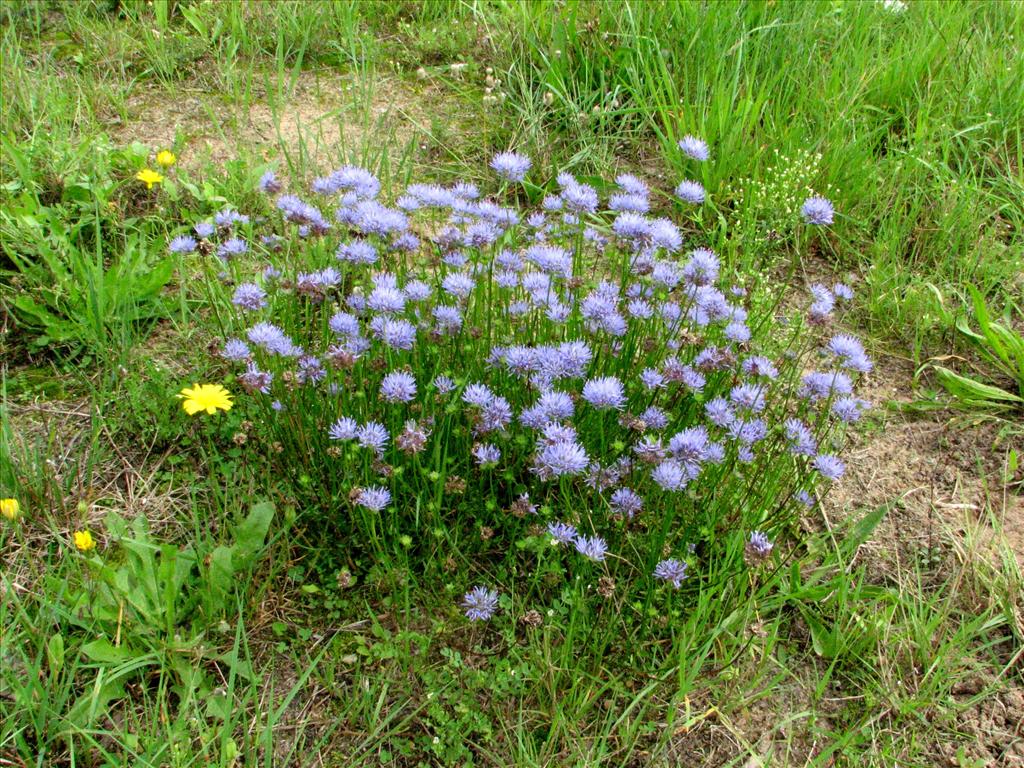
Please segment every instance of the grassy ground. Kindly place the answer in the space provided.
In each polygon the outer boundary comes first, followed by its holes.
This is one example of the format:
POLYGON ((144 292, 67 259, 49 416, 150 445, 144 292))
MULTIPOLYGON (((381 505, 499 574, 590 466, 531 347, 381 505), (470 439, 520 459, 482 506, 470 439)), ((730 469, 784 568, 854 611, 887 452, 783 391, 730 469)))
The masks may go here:
POLYGON ((1024 765, 1024 634, 1018 561, 998 533, 1021 521, 1019 409, 970 410, 971 430, 950 434, 939 386, 923 366, 932 358, 1012 393, 1014 382, 956 328, 971 316, 970 285, 1010 330, 1024 327, 1019 307, 1024 278, 1024 4, 911 2, 903 12, 881 3, 373 2, 224 2, 9 2, 1 6, 0 205, 3 375, 0 496, 19 490, 26 518, 0 529, 0 757, 16 765, 879 765, 1024 765), (165 256, 168 232, 223 207, 256 205, 255 182, 270 163, 298 183, 347 161, 369 166, 391 191, 415 178, 486 180, 492 152, 516 145, 532 157, 539 180, 566 169, 585 179, 627 169, 668 190, 683 173, 675 141, 688 132, 705 137, 716 157, 701 170, 710 201, 699 222, 709 244, 740 274, 799 283, 838 276, 857 287, 854 323, 879 357, 877 413, 864 430, 848 489, 802 523, 790 567, 727 613, 701 608, 715 629, 680 627, 675 657, 593 633, 579 638, 563 615, 468 630, 454 608, 456 577, 430 581, 398 559, 358 575, 310 545, 276 477, 251 471, 235 426, 224 425, 216 453, 166 405, 182 385, 218 374, 205 351, 212 338, 209 295, 183 260, 165 256), (103 591, 70 545, 72 531, 87 528, 114 534, 139 556, 114 564, 137 589, 103 591), (826 239, 801 240, 788 222, 811 188, 835 201, 840 220, 826 239), (180 158, 163 198, 143 194, 133 175, 154 151, 171 147, 180 158), (936 454, 925 435, 953 435, 936 454), (277 500, 273 521, 260 501, 277 500))

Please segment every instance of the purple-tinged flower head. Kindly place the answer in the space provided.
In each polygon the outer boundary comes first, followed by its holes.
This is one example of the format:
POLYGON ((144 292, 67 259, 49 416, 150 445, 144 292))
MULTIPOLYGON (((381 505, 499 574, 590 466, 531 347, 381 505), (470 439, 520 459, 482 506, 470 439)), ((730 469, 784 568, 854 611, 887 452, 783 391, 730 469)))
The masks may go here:
POLYGON ((544 211, 551 212, 556 212, 562 210, 563 206, 563 201, 561 197, 557 195, 548 195, 541 201, 541 206, 544 211))
POLYGON ((651 276, 653 282, 663 286, 670 290, 676 287, 682 279, 681 273, 679 268, 675 263, 667 261, 656 261, 651 276))
POLYGON ((639 213, 628 211, 624 211, 618 215, 612 225, 612 229, 616 236, 624 240, 630 241, 636 244, 644 244, 649 242, 653 228, 651 220, 639 213))
POLYGON ((621 192, 613 194, 609 197, 608 209, 615 212, 628 211, 639 213, 647 213, 650 209, 650 201, 646 196, 621 192))
POLYGON ((866 354, 860 341, 851 335, 845 334, 839 334, 832 337, 825 349, 837 358, 840 366, 863 373, 869 373, 873 368, 873 364, 866 354))
POLYGON ((457 272, 447 275, 442 282, 442 287, 445 292, 460 299, 466 299, 472 291, 475 286, 475 281, 469 274, 457 272))
POLYGON ((404 425, 403 430, 395 439, 396 447, 403 452, 412 455, 419 453, 425 448, 430 435, 430 430, 415 420, 407 420, 404 425))
POLYGON ((320 359, 314 356, 308 355, 304 355, 299 358, 297 362, 296 381, 300 384, 304 384, 308 383, 315 384, 326 378, 326 372, 320 359))
POLYGON ((375 200, 363 200, 357 204, 351 214, 344 217, 353 219, 351 222, 360 233, 377 235, 382 237, 403 232, 408 229, 408 217, 400 210, 388 208, 375 200))
POLYGON ((257 311, 267 306, 266 295, 265 291, 258 285, 254 283, 243 283, 238 285, 233 295, 232 303, 241 308, 250 311, 257 311))
POLYGON ((808 319, 812 324, 821 325, 826 323, 829 319, 834 308, 835 302, 833 294, 826 287, 816 284, 810 287, 810 291, 814 300, 811 305, 808 311, 808 319))
POLYGON ((752 384, 741 384, 732 388, 729 397, 730 401, 735 405, 737 409, 758 413, 764 410, 765 406, 765 396, 764 387, 752 384))
POLYGON ((665 377, 655 369, 651 368, 647 368, 642 371, 639 377, 641 382, 646 389, 651 391, 663 387, 665 383, 665 377))
POLYGON ((871 406, 868 402, 860 398, 848 397, 844 397, 834 401, 831 408, 832 414, 844 423, 855 423, 860 420, 864 410, 866 410, 871 406))
POLYGON ((438 393, 443 395, 452 392, 456 387, 455 381, 450 377, 443 375, 437 375, 432 382, 438 393))
POLYGON ((684 489, 690 480, 689 474, 680 463, 673 460, 667 460, 659 464, 653 471, 651 476, 655 483, 663 489, 669 491, 680 491, 684 489))
POLYGON ((735 358, 730 349, 726 348, 725 349, 712 345, 701 351, 694 359, 693 364, 696 369, 707 372, 730 370, 735 365, 735 358))
POLYGON ((766 378, 770 380, 775 380, 779 374, 777 367, 767 358, 763 356, 752 356, 745 359, 742 363, 742 372, 749 376, 766 378))
POLYGON ((494 590, 490 590, 482 586, 476 586, 465 595, 461 604, 467 618, 472 621, 485 621, 491 619, 498 609, 498 593, 494 590))
POLYGON ((803 422, 796 418, 791 418, 785 421, 784 429, 790 452, 795 455, 801 455, 812 457, 817 454, 817 442, 812 432, 803 422))
POLYGON ((501 460, 501 452, 498 447, 490 443, 477 443, 472 450, 474 458, 479 466, 484 467, 488 467, 496 465, 501 460))
POLYGON ((725 448, 723 444, 719 442, 709 442, 705 449, 704 453, 705 463, 716 465, 721 464, 725 457, 725 448))
POLYGON ((597 192, 592 186, 578 182, 573 179, 570 183, 562 185, 560 195, 567 209, 575 213, 594 213, 597 209, 599 201, 597 192))
POLYGON ((770 555, 774 547, 773 543, 763 532, 757 531, 752 531, 745 545, 745 555, 749 562, 754 563, 758 563, 767 559, 770 555))
POLYGON ((812 403, 833 398, 846 396, 852 394, 853 386, 850 377, 841 371, 834 371, 830 372, 812 372, 805 375, 802 379, 802 384, 798 391, 798 395, 812 403))
POLYGON ((809 509, 813 509, 816 505, 816 501, 808 491, 804 490, 799 490, 794 496, 797 502, 809 509))
POLYGON ((302 348, 298 346, 279 328, 269 323, 261 322, 256 324, 246 332, 249 342, 261 348, 270 353, 285 357, 300 357, 303 353, 302 348))
POLYGON ((763 420, 759 419, 753 419, 747 420, 737 419, 729 426, 728 430, 731 438, 738 441, 741 445, 749 447, 764 439, 767 434, 767 426, 763 420))
POLYGON ((813 460, 813 467, 823 476, 830 480, 837 480, 841 478, 845 471, 845 465, 838 457, 828 454, 820 454, 813 460))
POLYGON ((558 391, 547 391, 542 393, 535 407, 545 416, 545 423, 564 421, 572 418, 574 411, 574 405, 571 397, 566 393, 558 391))
POLYGON ((403 290, 408 301, 417 302, 425 301, 431 296, 432 290, 429 285, 421 280, 415 279, 407 282, 403 290))
POLYGON ((295 294, 306 298, 315 303, 321 303, 326 297, 328 292, 340 283, 341 275, 331 267, 316 272, 308 273, 299 273, 296 278, 295 289, 295 294))
POLYGON ((590 462, 585 450, 576 441, 562 441, 544 442, 536 453, 534 464, 534 471, 543 479, 580 474, 586 471, 590 462))
POLYGON ((356 238, 346 243, 339 244, 336 253, 336 258, 340 261, 367 265, 375 263, 378 258, 378 253, 376 248, 370 243, 365 240, 356 238))
POLYGON ((547 531, 552 538, 554 543, 564 545, 573 544, 578 536, 577 528, 567 523, 557 521, 550 523, 547 527, 547 531))
POLYGON ((245 224, 249 223, 249 217, 238 212, 228 207, 214 215, 214 219, 216 226, 223 229, 230 229, 236 224, 245 224))
POLYGON ((531 160, 523 154, 508 151, 495 154, 490 163, 490 167, 502 178, 514 182, 522 182, 531 166, 531 160))
POLYGON ((455 269, 462 269, 469 262, 468 257, 464 251, 450 251, 443 256, 442 259, 443 263, 455 269))
POLYGON ((419 238, 414 234, 410 232, 405 232, 393 237, 390 246, 391 250, 400 252, 413 253, 419 249, 421 242, 419 238))
POLYGON ((746 343, 750 340, 752 335, 750 329, 745 323, 737 321, 732 321, 726 327, 723 332, 724 337, 728 340, 735 343, 740 344, 746 343))
POLYGON ((468 182, 456 182, 451 188, 451 192, 457 199, 466 201, 479 199, 480 192, 476 185, 468 182))
POLYGON ((266 372, 259 369, 253 362, 249 362, 245 372, 239 378, 240 383, 245 391, 250 394, 254 394, 257 392, 264 394, 269 394, 271 385, 274 377, 272 373, 266 372))
POLYGON ((834 208, 832 203, 828 199, 818 196, 807 198, 801 208, 801 213, 805 222, 811 225, 829 225, 833 223, 834 215, 834 208))
POLYGON ((483 407, 478 415, 474 429, 477 434, 484 434, 505 429, 512 420, 512 411, 511 406, 506 398, 500 396, 496 396, 483 407))
POLYGON ((315 193, 326 195, 332 195, 344 192, 350 193, 357 199, 367 199, 374 198, 378 195, 380 188, 380 183, 368 170, 354 166, 344 166, 332 172, 329 176, 314 180, 312 188, 315 193))
POLYGON ((355 503, 360 506, 373 512, 381 512, 391 503, 391 492, 385 488, 378 486, 373 487, 362 489, 356 497, 355 503))
POLYGON ((260 191, 266 194, 277 194, 283 191, 283 186, 276 178, 274 170, 267 170, 261 177, 258 183, 258 187, 260 191))
POLYGON ((359 320, 355 315, 343 311, 339 311, 331 317, 328 324, 331 331, 338 337, 350 337, 359 335, 360 331, 359 320))
POLYGON ((423 204, 411 195, 403 195, 394 202, 394 203, 398 208, 407 213, 420 210, 423 206, 423 204))
POLYGON ((583 386, 582 397, 594 407, 600 410, 607 409, 620 409, 625 405, 626 399, 621 381, 615 377, 611 376, 588 380, 583 386))
POLYGON ((718 427, 729 428, 736 419, 736 414, 732 409, 728 400, 723 397, 716 397, 705 402, 705 413, 711 423, 718 427))
POLYGON ((341 417, 328 429, 328 435, 331 440, 341 441, 355 439, 359 433, 359 425, 354 419, 347 417, 341 417))
POLYGON ((693 286, 710 286, 718 279, 720 267, 719 259, 711 249, 701 247, 693 250, 687 263, 683 269, 683 275, 687 283, 693 286))
POLYGON ((846 301, 852 300, 854 296, 853 290, 847 285, 843 283, 835 283, 832 288, 833 295, 837 298, 846 301))
POLYGON ((614 511, 631 519, 643 509, 643 500, 641 496, 631 489, 627 488, 619 488, 612 493, 610 499, 610 505, 614 511))
POLYGON ((215 228, 213 224, 209 222, 199 222, 194 225, 193 229, 196 235, 201 238, 208 238, 214 234, 215 228))
POLYGON ((658 579, 670 583, 675 589, 679 589, 686 578, 688 566, 686 562, 675 559, 666 559, 658 563, 654 569, 653 576, 658 579))
MULTIPOLYGON (((565 248, 543 244, 529 246, 524 255, 527 260, 534 264, 547 275, 568 278, 572 276, 572 256, 565 248)), ((524 277, 524 285, 527 283, 524 277)))
POLYGON ((452 206, 456 201, 457 197, 451 190, 436 184, 410 184, 406 190, 406 196, 416 203, 416 207, 426 207, 447 208, 452 206))
POLYGON ((435 320, 435 328, 438 333, 444 335, 448 335, 456 333, 461 329, 463 322, 462 314, 457 307, 442 305, 438 305, 433 308, 432 313, 435 320))
POLYGON ((656 430, 664 429, 668 423, 668 416, 662 409, 652 405, 646 409, 640 414, 640 418, 649 429, 656 430))
POLYGON ((652 221, 649 235, 651 245, 656 248, 661 248, 670 253, 674 253, 682 247, 683 239, 681 232, 673 222, 665 218, 660 218, 652 221))
POLYGON ((484 408, 494 400, 496 396, 485 384, 473 383, 467 386, 462 394, 462 401, 469 405, 484 408))
POLYGON ((649 302, 642 298, 632 298, 627 305, 627 312, 630 317, 641 320, 650 319, 654 313, 653 308, 649 302))
POLYGON ((236 338, 226 340, 221 353, 221 357, 226 360, 236 362, 248 360, 251 356, 251 352, 248 345, 243 341, 236 338))
POLYGON ((222 259, 227 260, 243 254, 247 252, 248 247, 245 241, 239 238, 231 238, 218 246, 217 253, 222 259))
POLYGON ((382 455, 389 438, 387 429, 380 423, 371 421, 361 426, 357 431, 356 438, 360 446, 365 448, 369 448, 379 455, 382 455))
POLYGON ((578 535, 574 542, 577 551, 588 559, 594 562, 604 562, 607 551, 607 544, 601 537, 578 535))
POLYGON ((659 438, 651 437, 643 437, 633 448, 633 452, 641 462, 652 465, 657 464, 663 461, 667 455, 667 451, 659 438))
POLYGON ((617 176, 615 180, 618 187, 624 192, 628 194, 644 197, 648 197, 650 193, 647 185, 643 180, 632 174, 624 173, 617 176))
POLYGON ((504 249, 495 256, 494 260, 497 265, 504 269, 518 272, 524 268, 524 263, 521 255, 508 249, 504 249))
POLYGON ((385 376, 380 387, 380 395, 383 400, 392 403, 408 403, 415 397, 417 389, 415 379, 412 374, 404 371, 393 371, 385 376))
POLYGON ((168 247, 169 252, 179 254, 188 254, 194 252, 198 245, 196 240, 190 236, 186 235, 180 235, 171 240, 168 247))
POLYGON ((494 280, 495 284, 503 288, 511 289, 517 287, 519 283, 519 276, 517 272, 513 271, 502 270, 495 273, 494 280))
POLYGON ((683 180, 677 186, 675 190, 675 195, 684 202, 696 205, 701 205, 705 200, 705 191, 703 186, 698 182, 691 180, 683 180))
POLYGON ((406 298, 404 292, 398 288, 396 278, 392 275, 385 273, 374 276, 374 287, 367 299, 367 305, 372 311, 387 315, 397 314, 404 311, 406 304, 406 298))
POLYGON ((372 334, 390 348, 400 350, 411 350, 415 344, 416 338, 416 329, 413 324, 403 319, 395 319, 379 316, 370 321, 370 329, 372 334))
POLYGON ((709 147, 705 141, 692 135, 685 135, 677 144, 684 154, 693 159, 702 162, 708 160, 710 156, 709 147))
POLYGON ((281 412, 285 410, 285 406, 278 400, 274 400, 271 404, 271 408, 276 412, 281 412))
POLYGON ((706 450, 710 439, 707 429, 702 426, 684 428, 669 440, 668 448, 671 455, 688 469, 699 471, 699 466, 704 461, 706 450))

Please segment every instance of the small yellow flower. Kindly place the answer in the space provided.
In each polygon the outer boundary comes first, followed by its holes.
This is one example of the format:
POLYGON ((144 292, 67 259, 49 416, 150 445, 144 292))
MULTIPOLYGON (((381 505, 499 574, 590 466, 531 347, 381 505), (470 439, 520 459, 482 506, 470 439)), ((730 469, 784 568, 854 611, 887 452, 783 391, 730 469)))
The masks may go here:
POLYGON ((80 551, 85 552, 91 551, 96 547, 96 543, 91 533, 87 530, 75 531, 73 535, 76 548, 80 551))
POLYGON ((218 410, 228 411, 232 406, 232 395, 222 386, 218 384, 194 384, 192 388, 185 388, 176 397, 183 399, 183 408, 190 416, 203 411, 212 415, 218 410))
POLYGON ((161 182, 165 179, 161 174, 148 168, 146 168, 138 172, 135 177, 136 179, 145 183, 148 190, 154 186, 153 185, 161 182))
POLYGON ((174 153, 168 150, 161 150, 156 156, 156 160, 159 165, 165 168, 169 168, 170 166, 174 165, 176 161, 176 157, 174 153))
POLYGON ((12 522, 18 518, 20 514, 20 505, 17 499, 11 498, 6 498, 4 499, 0 499, 0 515, 12 522))

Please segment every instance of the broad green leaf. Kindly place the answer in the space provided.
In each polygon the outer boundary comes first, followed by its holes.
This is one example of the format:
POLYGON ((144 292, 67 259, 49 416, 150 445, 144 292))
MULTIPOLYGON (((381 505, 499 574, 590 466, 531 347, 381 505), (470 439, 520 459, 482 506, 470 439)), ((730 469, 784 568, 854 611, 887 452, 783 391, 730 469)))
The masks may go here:
POLYGON ((935 366, 937 377, 942 386, 952 395, 971 405, 1004 408, 1017 403, 1024 403, 1024 399, 996 386, 983 383, 971 378, 958 374, 951 370, 942 366, 935 366))
POLYGON ((126 646, 115 646, 109 639, 101 638, 82 645, 81 649, 83 654, 93 661, 101 663, 120 663, 133 658, 137 655, 132 649, 126 646))
POLYGON ((254 505, 251 509, 249 515, 234 528, 235 541, 232 547, 233 553, 232 562, 236 571, 250 566, 263 546, 268 531, 275 512, 275 506, 270 502, 264 502, 254 505))
POLYGON ((60 672, 63 666, 65 654, 65 646, 63 637, 60 633, 56 633, 48 640, 46 648, 48 666, 51 674, 56 674, 60 672))

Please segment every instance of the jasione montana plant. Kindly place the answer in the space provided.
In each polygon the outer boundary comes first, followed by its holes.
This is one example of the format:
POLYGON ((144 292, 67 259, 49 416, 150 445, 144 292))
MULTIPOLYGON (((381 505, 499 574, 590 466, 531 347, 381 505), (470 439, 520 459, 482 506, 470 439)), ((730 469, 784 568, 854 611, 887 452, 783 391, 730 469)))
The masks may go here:
MULTIPOLYGON (((491 162, 502 186, 488 199, 473 184, 410 185, 391 207, 379 199, 381 185, 367 170, 348 166, 312 183, 316 203, 285 193, 271 171, 260 181, 276 212, 255 222, 230 208, 170 243, 173 252, 202 254, 210 268, 224 340, 218 354, 236 368, 239 401, 308 515, 339 546, 386 551, 401 542, 424 562, 436 556, 499 556, 519 541, 540 542, 558 557, 652 588, 682 588, 704 558, 731 558, 735 567, 772 557, 773 539, 845 469, 837 454, 844 427, 859 418, 867 403, 854 396, 855 379, 872 367, 857 339, 828 330, 836 304, 852 298, 848 286, 813 286, 809 308, 778 317, 780 300, 730 284, 711 249, 685 249, 682 230, 669 219, 653 217, 649 187, 634 175, 620 175, 608 200, 566 172, 538 210, 524 211, 503 204, 530 169, 527 157, 502 152, 491 162)), ((489 618, 497 604, 494 592, 481 586, 463 602, 472 619, 489 618)), ((834 209, 824 198, 810 198, 801 211, 806 226, 831 225, 834 209)), ((701 184, 683 180, 675 194, 684 211, 705 202, 701 184)), ((707 145, 688 136, 679 148, 697 163, 708 159, 707 145)))

